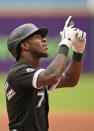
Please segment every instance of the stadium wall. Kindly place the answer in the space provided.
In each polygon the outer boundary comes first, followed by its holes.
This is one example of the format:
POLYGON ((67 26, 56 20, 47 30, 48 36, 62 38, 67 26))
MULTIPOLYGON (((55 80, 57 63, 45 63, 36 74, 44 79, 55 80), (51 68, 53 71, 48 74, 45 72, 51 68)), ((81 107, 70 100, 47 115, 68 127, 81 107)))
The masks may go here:
MULTIPOLYGON (((0 72, 7 72, 9 68, 12 64, 14 61, 7 49, 7 40, 8 36, 13 29, 22 24, 27 23, 32 23, 39 27, 43 26, 48 28, 49 32, 48 36, 47 37, 49 50, 48 50, 50 55, 49 56, 49 60, 48 58, 45 62, 44 58, 41 62, 41 64, 43 67, 47 67, 47 66, 52 60, 55 56, 58 50, 58 44, 60 40, 59 32, 63 29, 65 20, 66 20, 69 15, 72 15, 75 22, 76 27, 77 27, 81 29, 87 33, 87 41, 86 50, 84 54, 83 72, 93 72, 94 70, 94 62, 92 59, 94 55, 93 46, 94 48, 94 36, 93 38, 94 31, 94 27, 93 22, 94 24, 94 20, 93 16, 94 16, 92 5, 92 0, 81 0, 77 1, 73 0, 49 0, 45 1, 41 0, 33 1, 27 0, 23 0, 17 1, 19 0, 14 1, 10 0, 4 1, 6 0, 1 0, 0 3, 0 53, 3 55, 0 55, 0 72)), ((72 55, 72 51, 70 51, 68 59, 71 59, 72 55)))
MULTIPOLYGON (((14 62, 7 49, 7 38, 9 34, 13 29, 22 24, 26 23, 30 23, 30 22, 34 24, 39 27, 44 26, 42 27, 47 27, 49 31, 47 38, 48 39, 49 51, 50 55, 48 60, 47 58, 46 64, 43 60, 42 63, 42 64, 45 68, 55 56, 57 52, 57 49, 54 48, 58 48, 58 43, 60 40, 59 32, 63 29, 65 20, 66 20, 67 16, 64 17, 56 18, 31 18, 33 17, 25 18, 0 18, 0 37, 1 35, 0 44, 0 53, 1 51, 2 55, 0 55, 0 71, 8 71, 9 68, 12 63, 14 62), (51 44, 53 45, 51 48, 51 44), (51 49, 52 48, 54 49, 51 49)), ((93 34, 94 31, 91 25, 93 24, 94 19, 90 17, 74 17, 73 19, 75 22, 77 27, 83 30, 87 33, 87 41, 86 50, 84 56, 83 71, 86 72, 90 72, 94 71, 94 66, 91 58, 93 58, 94 54, 93 50, 91 53, 91 51, 93 46, 94 41, 93 34)), ((70 55, 72 55, 71 53, 70 55)))

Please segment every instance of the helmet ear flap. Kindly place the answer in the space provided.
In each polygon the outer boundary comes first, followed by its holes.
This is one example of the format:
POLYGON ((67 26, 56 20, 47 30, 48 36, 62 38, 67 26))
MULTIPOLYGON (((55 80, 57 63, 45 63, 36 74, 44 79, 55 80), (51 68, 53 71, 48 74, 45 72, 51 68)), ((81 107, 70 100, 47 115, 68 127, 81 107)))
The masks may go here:
POLYGON ((10 52, 16 59, 18 62, 21 52, 21 48, 20 44, 19 44, 16 49, 16 52, 15 49, 9 49, 10 52))
POLYGON ((16 58, 17 62, 18 61, 20 57, 21 53, 21 44, 19 44, 16 49, 16 55, 17 53, 16 58))
POLYGON ((16 53, 14 49, 9 49, 9 50, 14 57, 16 58, 16 53))

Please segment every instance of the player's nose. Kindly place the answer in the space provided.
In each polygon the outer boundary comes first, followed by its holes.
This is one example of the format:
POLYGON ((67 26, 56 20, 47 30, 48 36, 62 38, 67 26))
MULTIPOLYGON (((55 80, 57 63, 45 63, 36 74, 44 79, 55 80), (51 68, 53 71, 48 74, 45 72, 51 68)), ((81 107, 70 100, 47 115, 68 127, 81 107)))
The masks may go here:
POLYGON ((43 43, 44 42, 47 42, 46 38, 42 38, 43 43))

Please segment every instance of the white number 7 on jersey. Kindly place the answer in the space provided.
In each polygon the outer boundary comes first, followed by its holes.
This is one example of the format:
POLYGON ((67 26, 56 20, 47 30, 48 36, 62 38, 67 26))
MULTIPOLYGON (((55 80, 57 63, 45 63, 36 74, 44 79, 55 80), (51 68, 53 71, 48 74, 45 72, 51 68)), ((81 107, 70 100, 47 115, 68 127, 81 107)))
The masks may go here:
POLYGON ((37 96, 41 96, 41 97, 37 105, 37 107, 40 107, 43 101, 44 97, 44 91, 40 91, 42 92, 38 92, 37 95, 37 96))

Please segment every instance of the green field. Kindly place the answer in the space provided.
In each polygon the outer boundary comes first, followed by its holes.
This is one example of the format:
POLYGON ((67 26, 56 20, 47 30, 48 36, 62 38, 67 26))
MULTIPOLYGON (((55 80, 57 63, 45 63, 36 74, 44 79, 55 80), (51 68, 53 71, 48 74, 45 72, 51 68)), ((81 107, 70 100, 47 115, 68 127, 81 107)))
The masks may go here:
MULTIPOLYGON (((49 100, 50 108, 50 112, 57 111, 79 111, 90 112, 94 112, 94 74, 82 74, 80 78, 79 82, 77 86, 73 88, 68 88, 56 89, 55 91, 49 92, 49 100)), ((6 110, 5 101, 4 89, 3 86, 4 88, 4 83, 6 76, 6 74, 2 74, 4 75, 0 75, 0 111, 4 111, 6 110)))
MULTIPOLYGON (((54 38, 48 37, 47 39, 48 47, 48 51, 49 57, 50 59, 55 57, 57 52, 58 52, 59 47, 58 44, 60 41, 60 37, 52 37, 54 38)), ((0 59, 1 61, 12 60, 13 58, 9 52, 7 48, 7 43, 6 45, 7 41, 7 37, 3 37, 5 36, 1 37, 0 38, 0 53, 3 55, 0 55, 0 59)), ((68 54, 68 59, 71 59, 73 51, 72 50, 71 48, 68 54)))

